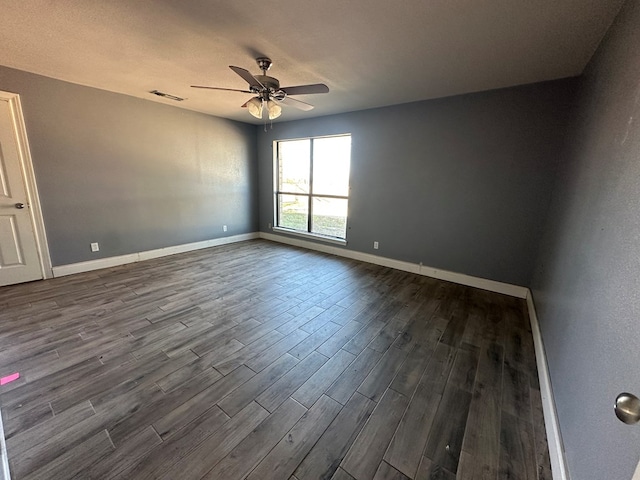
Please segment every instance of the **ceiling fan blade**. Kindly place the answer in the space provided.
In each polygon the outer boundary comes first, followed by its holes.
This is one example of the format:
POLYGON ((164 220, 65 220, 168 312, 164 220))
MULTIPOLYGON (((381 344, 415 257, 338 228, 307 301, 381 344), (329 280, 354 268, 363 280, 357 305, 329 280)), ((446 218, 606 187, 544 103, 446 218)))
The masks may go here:
POLYGON ((313 110, 314 106, 296 99, 285 97, 284 99, 279 102, 280 103, 297 108, 301 110, 306 111, 313 110))
POLYGON ((247 90, 243 90, 226 88, 217 87, 205 86, 192 85, 191 87, 193 88, 208 89, 215 90, 230 91, 244 93, 254 93, 252 92, 247 90))
POLYGON ((240 76, 246 81, 247 81, 250 86, 260 89, 265 89, 264 85, 259 81, 247 70, 240 67, 233 66, 229 66, 234 72, 240 76))
POLYGON ((280 88, 288 95, 316 94, 323 93, 329 93, 329 88, 324 84, 312 84, 308 85, 303 85, 288 87, 280 88))

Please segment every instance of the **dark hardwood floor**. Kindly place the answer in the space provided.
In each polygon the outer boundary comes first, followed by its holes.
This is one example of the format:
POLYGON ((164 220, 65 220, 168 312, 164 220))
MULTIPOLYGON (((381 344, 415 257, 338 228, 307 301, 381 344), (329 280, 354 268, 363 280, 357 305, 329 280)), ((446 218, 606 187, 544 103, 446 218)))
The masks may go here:
POLYGON ((12 479, 293 479, 552 479, 532 339, 525 304, 522 300, 390 269, 263 241, 252 241, 56 279, 0 288, 0 376, 19 371, 21 379, 0 388, 0 399, 12 479))

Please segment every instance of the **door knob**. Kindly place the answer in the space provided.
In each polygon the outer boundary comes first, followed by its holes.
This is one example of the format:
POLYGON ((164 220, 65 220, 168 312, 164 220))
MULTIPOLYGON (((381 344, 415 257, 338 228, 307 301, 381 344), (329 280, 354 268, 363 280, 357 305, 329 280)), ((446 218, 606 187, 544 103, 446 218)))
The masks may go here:
POLYGON ((15 206, 16 209, 24 209, 25 206, 24 203, 16 203, 15 206))
POLYGON ((632 394, 624 392, 619 395, 616 399, 614 410, 618 419, 627 424, 634 424, 640 422, 640 399, 632 394))

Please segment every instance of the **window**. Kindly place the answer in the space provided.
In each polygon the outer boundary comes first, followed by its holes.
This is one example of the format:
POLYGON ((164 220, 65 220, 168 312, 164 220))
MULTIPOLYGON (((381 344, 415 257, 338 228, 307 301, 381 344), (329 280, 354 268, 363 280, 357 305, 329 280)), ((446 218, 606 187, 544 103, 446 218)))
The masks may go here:
POLYGON ((346 240, 351 143, 351 135, 335 136, 282 141, 276 141, 275 190, 276 216, 275 225, 281 228, 310 235, 346 240))

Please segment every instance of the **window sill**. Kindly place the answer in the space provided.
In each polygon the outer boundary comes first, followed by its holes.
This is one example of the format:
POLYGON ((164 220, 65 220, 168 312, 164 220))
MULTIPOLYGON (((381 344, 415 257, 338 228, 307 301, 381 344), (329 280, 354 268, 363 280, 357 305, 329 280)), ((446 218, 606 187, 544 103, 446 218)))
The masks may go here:
POLYGON ((320 241, 337 245, 346 246, 348 242, 345 240, 311 233, 303 232, 285 228, 279 227, 271 227, 274 232, 282 233, 293 236, 320 241))

